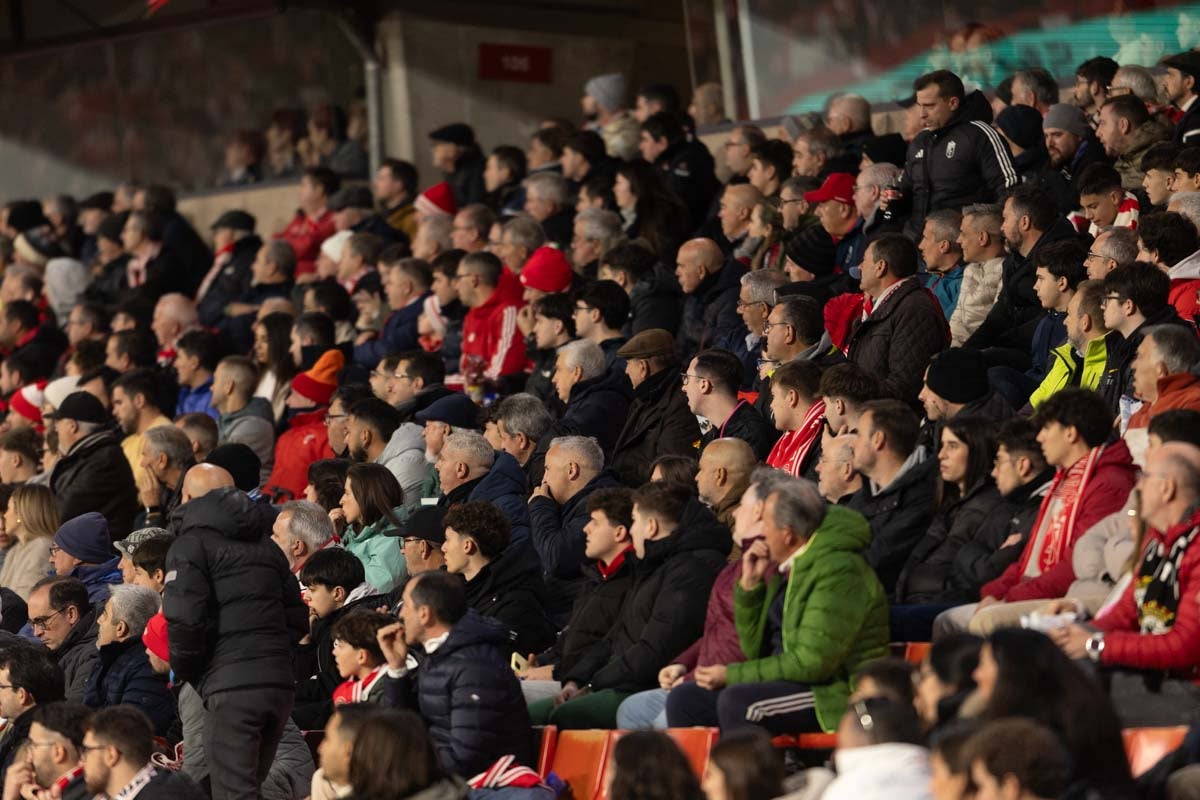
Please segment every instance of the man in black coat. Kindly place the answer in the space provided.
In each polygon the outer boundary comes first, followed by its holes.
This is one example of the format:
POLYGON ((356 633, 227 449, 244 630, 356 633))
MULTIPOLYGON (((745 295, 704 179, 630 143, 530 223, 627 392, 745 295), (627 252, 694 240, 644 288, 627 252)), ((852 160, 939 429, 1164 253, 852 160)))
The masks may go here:
POLYGON ((47 652, 22 639, 8 635, 0 637, 0 682, 11 688, 0 692, 0 713, 7 721, 4 734, 0 739, 0 780, 13 764, 20 745, 26 741, 33 721, 32 709, 39 705, 62 701, 64 694, 64 677, 61 669, 47 652))
POLYGON ((163 593, 163 613, 167 620, 170 661, 177 681, 192 683, 205 702, 205 749, 211 765, 213 800, 254 797, 267 775, 293 703, 292 648, 309 631, 308 612, 301 599, 298 584, 280 550, 270 537, 274 516, 271 507, 257 504, 234 487, 231 475, 217 467, 203 463, 189 470, 184 486, 184 503, 172 515, 170 524, 176 538, 166 558, 168 580, 163 593))
POLYGON ((509 635, 509 650, 522 654, 541 651, 554 641, 555 630, 546 613, 545 588, 537 555, 527 543, 511 541, 511 527, 505 514, 493 504, 481 501, 470 501, 451 508, 445 515, 445 542, 442 548, 448 572, 463 576, 466 582, 467 601, 471 608, 483 616, 492 617, 501 623, 509 635))
POLYGON ((262 240, 254 231, 256 223, 254 216, 240 210, 231 210, 222 214, 212 225, 214 243, 216 251, 213 265, 201 284, 197 297, 197 310, 201 323, 208 327, 216 327, 225 316, 225 307, 243 294, 250 287, 253 265, 263 244, 262 240))
POLYGON ((154 731, 148 718, 138 709, 128 706, 116 706, 100 710, 89 719, 85 727, 82 762, 86 787, 93 795, 120 798, 135 796, 141 800, 200 800, 205 796, 191 780, 183 775, 154 764, 151 759, 155 749, 154 731))
POLYGON ((748 401, 737 398, 742 376, 742 364, 736 356, 725 350, 705 350, 692 359, 682 380, 682 390, 692 413, 707 420, 709 425, 701 437, 699 447, 701 451, 711 442, 721 438, 738 438, 749 444, 757 460, 765 461, 780 434, 748 401))
POLYGON ((55 413, 53 422, 61 455, 51 472, 50 487, 56 498, 62 522, 91 511, 99 512, 106 518, 112 538, 120 540, 130 533, 133 519, 138 510, 137 492, 131 469, 118 441, 109 428, 111 417, 97 398, 88 392, 74 392, 66 398, 55 413))
POLYGON ((634 583, 611 631, 584 654, 575 667, 563 675, 563 687, 558 697, 532 703, 529 714, 536 725, 549 723, 568 728, 615 728, 617 707, 630 694, 657 686, 658 672, 702 634, 709 592, 732 546, 731 534, 686 488, 653 482, 635 491, 632 534, 637 558, 634 583))
POLYGON ((625 420, 632 392, 629 380, 622 371, 607 369, 604 351, 596 344, 586 340, 576 340, 558 348, 553 380, 558 397, 567 405, 562 417, 553 428, 552 435, 580 435, 595 437, 605 453, 611 453, 625 420))
POLYGON ((618 356, 626 361, 626 373, 633 385, 634 397, 609 461, 610 468, 624 485, 636 488, 649 480, 654 459, 663 455, 694 455, 701 433, 695 416, 690 410, 682 388, 679 365, 675 358, 675 343, 670 331, 654 328, 637 334, 618 350, 618 356))
POLYGON ((672 270, 658 262, 654 253, 640 244, 628 243, 616 246, 603 255, 598 271, 598 279, 617 282, 630 297, 631 308, 629 320, 622 330, 623 335, 631 336, 650 329, 657 328, 673 331, 678 329, 681 318, 682 296, 679 284, 672 270))
POLYGON ((660 169, 668 186, 687 206, 690 220, 689 231, 699 227, 704 221, 710 204, 719 186, 715 173, 714 160, 707 147, 689 137, 676 115, 670 112, 660 111, 649 116, 641 125, 639 148, 644 159, 660 169))
POLYGON ((892 600, 899 576, 910 553, 928 529, 933 517, 938 460, 928 456, 924 448, 918 445, 919 421, 915 413, 905 403, 890 399, 867 402, 858 423, 853 444, 853 466, 868 480, 847 505, 867 518, 873 539, 865 555, 892 600))
POLYGON ((687 297, 676 343, 680 361, 686 361, 697 352, 727 338, 742 327, 743 323, 737 309, 740 280, 747 270, 741 262, 726 258, 716 243, 709 239, 693 239, 682 246, 678 253, 675 274, 681 289, 687 297))
POLYGON ((387 661, 389 677, 399 679, 387 682, 392 704, 414 708, 425 720, 443 769, 460 776, 474 776, 508 753, 516 756, 518 763, 536 767, 536 752, 525 702, 518 681, 510 667, 507 631, 470 609, 461 579, 441 571, 428 571, 413 577, 406 585, 400 613, 402 621, 378 631, 379 643, 387 661), (408 655, 416 662, 416 669, 410 671, 408 655))
POLYGON ((594 438, 580 436, 566 436, 553 439, 546 454, 543 482, 534 488, 529 502, 532 542, 541 562, 547 590, 546 611, 556 623, 564 622, 582 585, 585 561, 586 539, 584 528, 590 518, 585 501, 596 490, 619 486, 617 480, 604 469, 604 455, 594 438))

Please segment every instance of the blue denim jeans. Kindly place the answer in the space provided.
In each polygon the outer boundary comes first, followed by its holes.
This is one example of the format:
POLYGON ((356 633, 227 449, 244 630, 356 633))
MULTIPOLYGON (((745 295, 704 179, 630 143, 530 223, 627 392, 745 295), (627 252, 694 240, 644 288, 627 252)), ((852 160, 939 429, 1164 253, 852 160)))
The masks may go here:
POLYGON ((634 694, 622 702, 617 712, 617 725, 620 730, 663 730, 667 729, 666 706, 669 691, 662 689, 653 689, 634 694))

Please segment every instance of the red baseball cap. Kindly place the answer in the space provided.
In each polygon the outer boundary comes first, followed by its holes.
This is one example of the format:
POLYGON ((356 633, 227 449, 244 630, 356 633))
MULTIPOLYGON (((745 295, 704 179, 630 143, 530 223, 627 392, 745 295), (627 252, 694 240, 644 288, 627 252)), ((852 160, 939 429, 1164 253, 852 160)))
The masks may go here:
POLYGON ((830 200, 834 200, 849 205, 854 205, 853 194, 855 180, 854 176, 848 173, 833 173, 827 176, 823 184, 817 190, 804 193, 804 200, 811 204, 816 204, 830 200))

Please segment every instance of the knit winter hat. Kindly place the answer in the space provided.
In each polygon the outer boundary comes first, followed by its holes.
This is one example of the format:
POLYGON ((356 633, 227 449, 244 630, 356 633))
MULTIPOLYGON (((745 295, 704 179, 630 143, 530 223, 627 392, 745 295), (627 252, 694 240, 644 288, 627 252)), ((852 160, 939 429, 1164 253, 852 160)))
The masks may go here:
POLYGON ((1076 106, 1064 103, 1058 103, 1050 107, 1042 123, 1042 131, 1055 130, 1062 130, 1072 134, 1082 139, 1090 136, 1092 132, 1083 111, 1076 106))
POLYGON ((1025 150, 1035 148, 1044 141, 1042 116, 1037 110, 1029 106, 1021 105, 1007 106, 996 117, 996 126, 1014 143, 1025 150))
POLYGON ((337 374, 345 366, 345 357, 339 349, 330 349, 321 355, 311 369, 296 376, 292 381, 292 389, 317 405, 327 405, 332 395, 337 388, 337 374))
POLYGON ((329 259, 335 264, 340 263, 347 242, 354 233, 349 230, 345 230, 334 233, 323 241, 320 248, 321 255, 329 259))
POLYGON ((452 189, 448 183, 444 181, 430 187, 420 194, 414 202, 417 211, 430 216, 451 216, 456 213, 457 208, 452 189))
POLYGON ((519 277, 520 282, 523 286, 547 293, 556 293, 564 291, 571 285, 572 270, 563 253, 554 247, 542 246, 534 250, 523 267, 519 277))
POLYGON ((79 376, 64 376, 48 383, 44 389, 44 402, 48 402, 56 411, 68 395, 76 391, 79 381, 79 376))
POLYGON ((234 485, 241 491, 249 493, 260 486, 261 461, 251 448, 243 443, 231 442, 216 447, 209 454, 204 462, 221 467, 228 471, 234 479, 234 485))
POLYGON ((593 98, 599 106, 610 111, 617 111, 625 106, 627 94, 625 79, 621 73, 609 73, 592 77, 585 85, 585 93, 593 98))
POLYGON ((978 400, 986 396, 990 390, 987 372, 987 363, 978 351, 965 348, 953 348, 942 351, 931 360, 925 382, 929 389, 948 402, 964 404, 978 400))
POLYGON ((99 512, 87 512, 62 524, 54 535, 54 543, 69 555, 87 564, 103 564, 114 557, 107 520, 99 512))
POLYGON ((23 233, 29 230, 42 227, 50 224, 44 214, 41 202, 37 200, 18 200, 10 203, 7 221, 8 225, 19 233, 23 233))
POLYGON ((787 244, 785 250, 786 256, 798 266, 818 277, 828 276, 834 272, 836 260, 836 245, 829 234, 820 225, 810 225, 792 237, 787 244))
POLYGON ((148 650, 161 660, 169 662, 169 654, 167 624, 164 614, 160 611, 148 620, 142 636, 142 642, 148 650))
POLYGON ((41 381, 23 387, 13 394, 10 400, 9 408, 30 422, 37 431, 42 432, 44 429, 41 412, 44 401, 44 393, 45 381, 41 381))

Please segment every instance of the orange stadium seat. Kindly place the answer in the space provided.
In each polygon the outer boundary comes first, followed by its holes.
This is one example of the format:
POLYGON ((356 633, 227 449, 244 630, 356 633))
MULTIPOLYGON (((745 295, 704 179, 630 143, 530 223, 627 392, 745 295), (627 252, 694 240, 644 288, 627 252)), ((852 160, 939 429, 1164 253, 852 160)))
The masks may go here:
POLYGON ((545 725, 541 729, 539 753, 537 767, 538 773, 544 777, 548 774, 555 754, 558 733, 557 726, 551 725, 545 725))
POLYGON ((667 729, 668 733, 684 753, 698 778, 702 778, 707 768, 711 750, 719 735, 719 728, 694 727, 692 728, 677 728, 667 729))
POLYGON ((905 644, 904 659, 911 664, 919 667, 931 648, 931 643, 925 642, 909 642, 905 644))
POLYGON ((1126 753, 1134 777, 1138 777, 1147 771, 1166 755, 1181 746, 1188 729, 1186 725, 1174 727, 1134 728, 1124 730, 1123 735, 1126 753))
POLYGON ((602 785, 601 779, 608 760, 611 730, 568 730, 558 733, 550 770, 571 787, 573 795, 578 800, 590 800, 596 796, 602 785))

